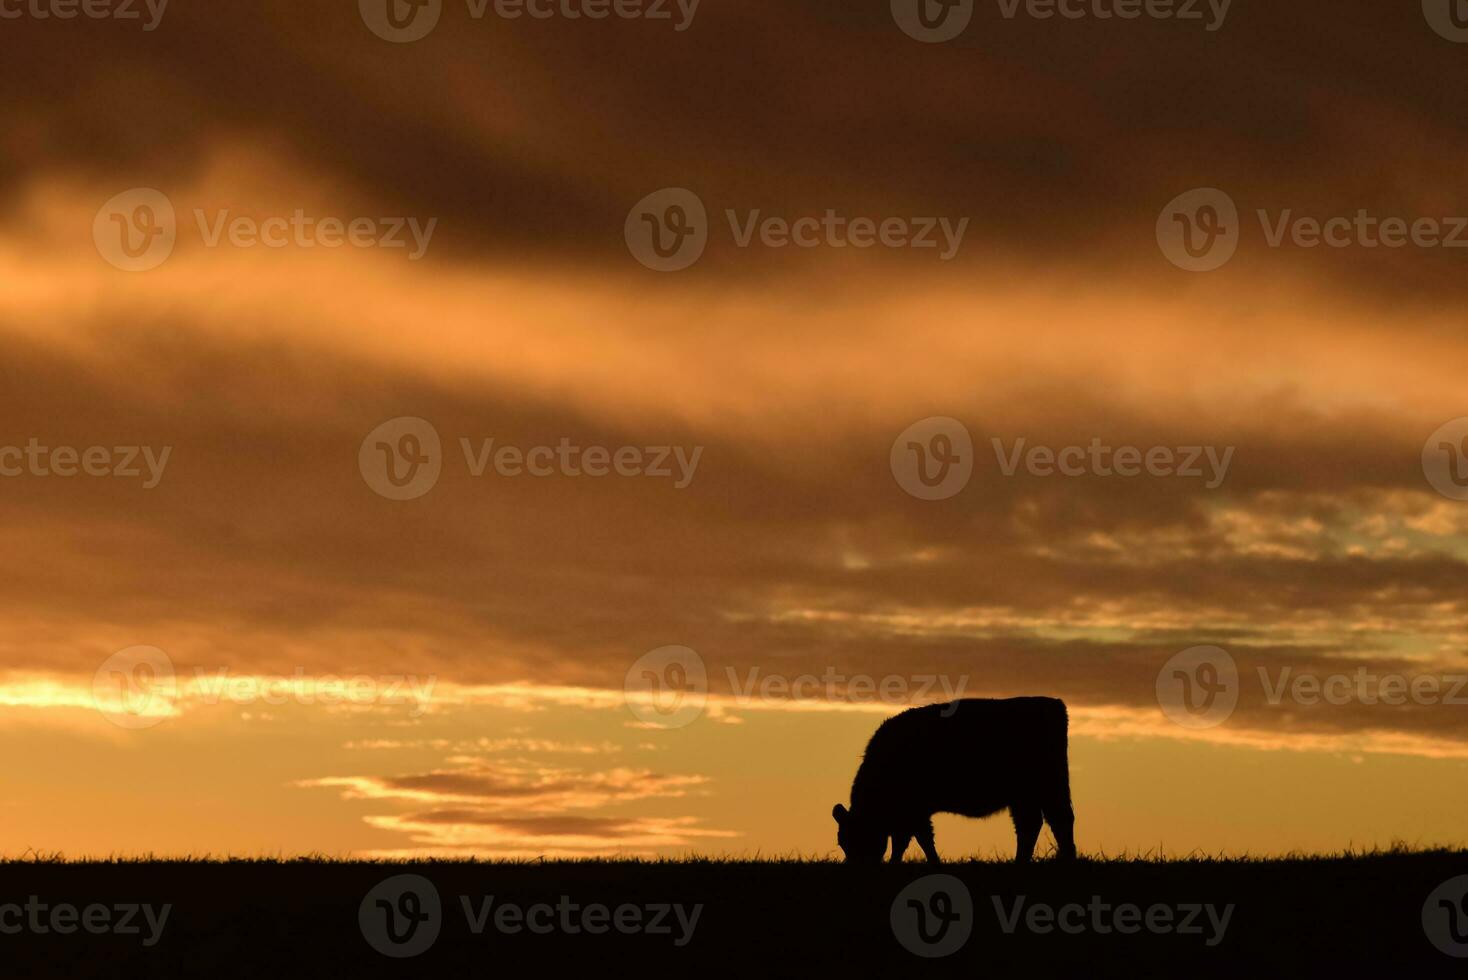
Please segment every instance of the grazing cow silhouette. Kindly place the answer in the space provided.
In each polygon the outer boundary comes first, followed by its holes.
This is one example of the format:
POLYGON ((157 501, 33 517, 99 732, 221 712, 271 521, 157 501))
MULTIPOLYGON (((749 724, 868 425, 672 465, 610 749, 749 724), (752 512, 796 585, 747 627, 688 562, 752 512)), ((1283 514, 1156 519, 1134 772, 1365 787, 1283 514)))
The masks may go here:
POLYGON ((850 810, 838 803, 831 811, 838 825, 838 842, 848 862, 880 863, 890 837, 892 862, 899 862, 914 837, 930 862, 938 862, 931 816, 941 811, 979 818, 1009 809, 1017 838, 1016 860, 1023 863, 1031 858, 1043 822, 1048 822, 1056 839, 1059 859, 1075 858, 1067 753, 1068 717, 1062 700, 1038 696, 1006 699, 966 699, 909 709, 884 721, 870 739, 852 785, 850 810))

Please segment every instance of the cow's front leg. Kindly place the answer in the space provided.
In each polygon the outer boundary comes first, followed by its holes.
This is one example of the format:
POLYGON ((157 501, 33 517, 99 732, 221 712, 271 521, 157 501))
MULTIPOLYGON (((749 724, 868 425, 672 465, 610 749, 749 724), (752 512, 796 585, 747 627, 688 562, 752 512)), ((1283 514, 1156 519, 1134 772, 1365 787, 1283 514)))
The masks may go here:
POLYGON ((1012 805, 1010 809, 1016 836, 1016 863, 1030 862, 1042 825, 1042 813, 1040 807, 1028 803, 1012 805))
POLYGON ((911 840, 911 835, 906 833, 895 833, 891 835, 892 847, 890 859, 891 863, 901 863, 911 840))
POLYGON ((917 833, 917 840, 929 863, 937 864, 941 862, 935 846, 934 831, 930 819, 917 833))

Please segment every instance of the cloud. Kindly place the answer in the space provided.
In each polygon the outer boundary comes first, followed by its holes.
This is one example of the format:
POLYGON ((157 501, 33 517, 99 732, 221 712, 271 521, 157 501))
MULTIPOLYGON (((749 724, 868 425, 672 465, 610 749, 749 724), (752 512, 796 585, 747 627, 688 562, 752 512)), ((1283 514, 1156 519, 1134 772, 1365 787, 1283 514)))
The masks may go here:
POLYGON ((376 828, 408 835, 414 846, 373 850, 362 856, 380 858, 478 855, 498 858, 557 857, 646 854, 669 848, 682 848, 739 837, 736 832, 702 828, 694 817, 660 817, 616 818, 562 817, 506 819, 476 810, 435 810, 394 816, 369 816, 366 821, 376 828))
MULTIPOLYGON (((909 44, 880 10, 763 2, 709 7, 676 38, 636 23, 560 24, 555 44, 517 24, 449 19, 420 45, 381 44, 346 6, 175 9, 149 36, 23 30, 1 69, 6 208, 0 214, 0 331, 6 344, 0 444, 173 446, 168 472, 153 491, 112 479, 4 478, 0 657, 15 673, 0 710, 84 705, 92 671, 113 651, 142 642, 164 648, 177 664, 258 676, 417 672, 443 679, 435 710, 471 710, 478 697, 619 707, 624 670, 645 651, 672 642, 698 648, 724 691, 728 670, 967 676, 969 694, 1059 693, 1077 710, 1151 712, 1156 667, 1184 646, 1221 642, 1248 666, 1450 672, 1463 664, 1468 612, 1460 596, 1468 518, 1422 479, 1423 439, 1462 412, 1461 270, 1425 250, 1268 249, 1256 237, 1219 273, 1185 277, 1162 260, 1152 234, 1159 207, 1188 186, 1227 186, 1242 209, 1442 215, 1453 208, 1465 138, 1436 81, 1460 59, 1410 11, 1309 1, 1264 15, 1239 12, 1214 36, 1157 23, 1063 24, 988 16, 952 46, 909 44), (950 266, 882 252, 739 250, 722 241, 688 273, 654 278, 627 256, 620 231, 631 202, 664 183, 696 187, 713 212, 969 215, 973 238, 950 266), (433 249, 419 263, 381 250, 205 248, 193 211, 286 214, 439 217, 433 249), (702 464, 687 490, 646 479, 470 477, 459 439, 514 445, 702 446, 702 464), (1001 476, 991 441, 1032 445, 1234 446, 1223 486, 1160 478, 1001 476), (88 235, 98 205, 128 185, 166 186, 185 223, 176 254, 156 271, 131 276, 102 263, 88 235), (958 416, 975 435, 976 477, 953 501, 921 502, 902 494, 886 464, 893 439, 916 418, 958 416), (375 496, 355 468, 358 444, 381 421, 404 414, 430 419, 444 440, 444 476, 420 501, 375 496), (1298 36, 1324 31, 1332 40, 1299 66, 1298 36), (241 88, 238 64, 274 67, 241 88)), ((1465 728, 1447 708, 1288 712, 1242 707, 1236 724, 1280 742, 1308 733, 1462 740, 1465 728)), ((507 794, 535 786, 473 768, 440 775, 507 794)), ((407 792, 377 777, 351 777, 354 793, 407 792)))
POLYGON ((430 749, 461 754, 470 752, 489 753, 508 752, 590 755, 613 754, 622 751, 623 747, 609 741, 595 742, 577 742, 516 736, 492 739, 485 737, 457 740, 444 738, 424 739, 394 739, 378 738, 350 740, 343 745, 347 749, 379 750, 430 749))
POLYGON ((706 777, 687 775, 666 775, 638 769, 616 768, 600 771, 526 765, 461 757, 450 759, 455 768, 392 776, 326 777, 298 782, 301 787, 341 788, 344 798, 446 803, 472 803, 487 812, 550 813, 651 799, 684 797, 707 782, 706 777))
MULTIPOLYGON (((21 188, 40 172, 103 175, 133 184, 185 183, 205 172, 220 147, 247 144, 288 161, 298 177, 407 212, 455 219, 443 245, 457 254, 605 266, 620 250, 619 231, 629 205, 659 185, 695 186, 711 205, 783 212, 924 213, 972 216, 975 255, 1004 251, 1038 263, 1134 275, 1161 205, 1189 186, 1227 186, 1243 205, 1317 212, 1433 214, 1451 206, 1466 139, 1444 104, 1440 79, 1457 71, 1459 52, 1430 31, 1419 11, 1305 0, 1284 11, 1235 11, 1214 33, 1180 21, 1002 18, 996 8, 980 8, 970 31, 948 45, 914 45, 895 28, 886 8, 758 2, 700 8, 695 25, 680 33, 653 21, 476 21, 452 7, 431 36, 413 45, 384 44, 364 28, 353 6, 313 8, 274 0, 245 8, 175 7, 157 32, 51 31, 44 22, 12 22, 18 42, 0 73, 13 97, 3 110, 6 185, 21 188), (1299 37, 1329 37, 1320 51, 1301 55, 1299 37), (240 64, 271 65, 241 87, 240 64), (638 73, 620 70, 635 55, 638 73)), ((1285 262, 1346 290, 1401 299, 1424 289, 1461 290, 1451 257, 1295 250, 1285 262)), ((708 266, 738 277, 763 262, 725 246, 710 254, 708 266)))
POLYGON ((472 854, 498 857, 585 856, 618 853, 638 854, 710 840, 739 836, 735 832, 702 828, 698 817, 590 816, 574 812, 656 800, 684 798, 702 792, 708 780, 702 776, 662 774, 624 767, 601 770, 574 769, 470 757, 450 757, 450 768, 390 776, 327 777, 296 782, 303 788, 338 788, 344 798, 419 804, 430 808, 405 813, 368 815, 363 819, 373 828, 407 835, 413 847, 376 849, 363 856, 446 856, 472 854))

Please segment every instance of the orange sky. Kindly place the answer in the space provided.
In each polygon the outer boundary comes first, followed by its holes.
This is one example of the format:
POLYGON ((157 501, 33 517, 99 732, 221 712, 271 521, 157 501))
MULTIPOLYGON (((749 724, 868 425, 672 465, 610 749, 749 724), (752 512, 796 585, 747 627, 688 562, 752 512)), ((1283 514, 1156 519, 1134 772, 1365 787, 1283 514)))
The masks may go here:
MULTIPOLYGON (((1422 461, 1440 426, 1467 414, 1461 256, 1451 247, 1273 246, 1259 216, 1452 218, 1467 141, 1444 86, 1465 53, 1427 28, 1418 10, 1308 0, 1287 10, 1235 9, 1217 33, 1168 24, 1008 21, 981 7, 962 39, 928 46, 901 35, 881 3, 862 10, 705 0, 687 31, 656 23, 475 21, 454 4, 422 41, 390 45, 367 30, 351 4, 169 11, 154 32, 109 22, 7 22, 0 226, 0 469, 9 447, 138 447, 139 477, 41 474, 27 464, 0 478, 0 727, 10 744, 0 851, 380 854, 825 853, 864 740, 884 715, 947 688, 978 696, 1057 694, 1070 704, 1078 839, 1083 851, 1281 851, 1409 842, 1462 844, 1468 733, 1461 704, 1269 701, 1279 675, 1452 678, 1468 672, 1468 503, 1435 490, 1422 461), (725 211, 773 217, 968 218, 958 249, 739 246, 725 211), (1005 473, 1002 455, 1024 445, 1232 449, 1221 479, 1005 473), (1158 247, 1159 213, 1183 191, 1221 187, 1238 207, 1238 252, 1215 272, 1183 272, 1158 247), (628 253, 629 208, 666 186, 692 189, 707 211, 708 247, 687 270, 652 272, 628 253), (1159 709, 1156 679, 1173 654, 1202 644, 1225 648, 1239 667, 1238 705, 1220 726, 1189 730, 1159 709), (711 697, 681 728, 646 726, 625 702, 624 682, 639 657, 670 644, 698 651, 711 697), (906 493, 889 460, 900 433, 932 416, 961 421, 974 446, 967 486, 938 501, 906 493), (665 453, 673 476, 474 473, 489 440, 523 451, 566 444, 665 453), (402 221, 407 248, 210 241, 221 220, 288 220, 298 211, 314 219, 402 221), (371 469, 380 425, 421 418, 438 437, 436 482, 411 499, 390 499, 371 469), (172 251, 153 268, 127 272, 105 235, 150 187, 173 208, 172 251), (735 695, 749 675, 893 678, 902 693, 883 701, 836 689, 750 700, 735 695), (140 646, 159 650, 170 676, 102 672, 111 655, 140 646), (339 701, 335 679, 371 678, 339 701)), ((939 822, 943 851, 1010 849, 1007 822, 939 822)))

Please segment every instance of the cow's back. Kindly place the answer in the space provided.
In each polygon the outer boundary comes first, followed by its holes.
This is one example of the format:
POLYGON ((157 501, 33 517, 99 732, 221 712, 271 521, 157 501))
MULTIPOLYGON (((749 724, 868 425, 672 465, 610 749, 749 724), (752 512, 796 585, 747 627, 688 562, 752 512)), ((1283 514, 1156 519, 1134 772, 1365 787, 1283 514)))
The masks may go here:
POLYGON ((985 815, 1012 805, 1019 799, 1037 798, 1066 777, 1067 718, 1064 703, 1054 698, 1026 697, 1009 699, 968 699, 911 709, 885 721, 872 736, 853 788, 853 805, 879 812, 925 811, 985 815))

